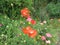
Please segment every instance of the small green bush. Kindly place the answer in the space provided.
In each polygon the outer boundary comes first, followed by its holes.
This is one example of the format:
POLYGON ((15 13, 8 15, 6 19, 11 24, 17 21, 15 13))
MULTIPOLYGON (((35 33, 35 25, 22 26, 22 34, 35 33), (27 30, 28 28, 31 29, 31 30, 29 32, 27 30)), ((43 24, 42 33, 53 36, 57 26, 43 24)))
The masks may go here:
POLYGON ((50 3, 47 5, 47 9, 46 7, 48 14, 49 12, 49 16, 54 18, 55 16, 56 18, 60 17, 60 3, 54 4, 55 3, 50 3))

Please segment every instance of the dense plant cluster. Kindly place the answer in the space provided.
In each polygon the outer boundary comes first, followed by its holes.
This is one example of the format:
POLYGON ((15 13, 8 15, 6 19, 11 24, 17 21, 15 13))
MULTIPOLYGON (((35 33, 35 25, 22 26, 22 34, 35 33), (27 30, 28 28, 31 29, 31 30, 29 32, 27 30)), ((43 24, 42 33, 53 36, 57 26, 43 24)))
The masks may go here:
POLYGON ((36 2, 35 0, 33 6, 34 4, 33 8, 34 6, 33 16, 34 14, 33 18, 34 16, 36 17, 40 20, 42 21, 47 19, 46 18, 47 16, 51 18, 51 17, 56 18, 60 17, 60 12, 59 14, 60 10, 60 1, 58 0, 42 0, 44 1, 40 0, 36 0, 36 2), (36 14, 36 12, 37 12, 37 13, 36 14))
POLYGON ((47 6, 47 10, 49 14, 50 18, 51 17, 59 18, 60 16, 60 3, 55 4, 53 3, 49 3, 47 6))
POLYGON ((19 12, 22 8, 27 7, 31 9, 32 5, 32 0, 26 0, 28 1, 22 0, 24 1, 20 0, 1 0, 0 3, 0 13, 7 14, 8 16, 9 17, 13 19, 16 19, 20 17, 20 12, 19 12))
MULTIPOLYGON (((40 44, 51 44, 52 41, 53 39, 53 36, 49 32, 46 31, 46 29, 43 29, 42 31, 41 27, 39 26, 39 28, 36 27, 35 28, 33 28, 35 25, 31 25, 31 23, 29 24, 26 23, 27 22, 25 18, 25 21, 22 22, 20 20, 12 20, 10 19, 5 15, 4 17, 3 15, 0 15, 1 18, 0 18, 0 45, 4 45, 5 44, 5 45, 24 45, 25 44, 25 45, 40 45, 40 44), (26 22, 25 21, 26 21, 26 22), (22 24, 22 25, 21 25, 22 24), (27 26, 26 26, 27 25, 27 26), (39 29, 40 28, 40 29, 39 29), (41 30, 40 29, 41 29, 41 30)), ((39 23, 38 25, 40 25, 39 23)), ((37 23, 36 23, 37 24, 37 23)), ((54 42, 54 41, 53 42, 54 42)))
POLYGON ((43 21, 45 19, 45 17, 48 17, 44 15, 48 15, 48 16, 51 15, 51 17, 59 17, 60 13, 59 13, 60 12, 60 1, 59 0, 43 0, 42 2, 41 0, 36 0, 35 2, 34 0, 27 0, 26 2, 25 0, 2 0, 0 1, 0 13, 7 14, 9 18, 9 17, 13 19, 18 19, 21 13, 19 11, 24 8, 23 8, 28 7, 30 11, 31 10, 32 13, 31 13, 33 17, 37 17, 38 19, 41 19, 43 21), (47 13, 47 11, 49 12, 47 13), (50 13, 48 14, 48 13, 50 13), (37 12, 37 13, 36 12, 37 12), (56 16, 57 15, 57 16, 56 16))
POLYGON ((52 16, 55 17, 57 16, 58 18, 60 15, 60 4, 59 0, 42 0, 44 1, 40 0, 0 0, 0 45, 55 45, 55 44, 57 41, 57 35, 55 34, 58 26, 57 24, 56 26, 56 21, 54 19, 48 20, 50 16, 51 18, 52 16), (53 27, 54 26, 56 27, 53 27), (55 33, 54 32, 55 30, 55 33))

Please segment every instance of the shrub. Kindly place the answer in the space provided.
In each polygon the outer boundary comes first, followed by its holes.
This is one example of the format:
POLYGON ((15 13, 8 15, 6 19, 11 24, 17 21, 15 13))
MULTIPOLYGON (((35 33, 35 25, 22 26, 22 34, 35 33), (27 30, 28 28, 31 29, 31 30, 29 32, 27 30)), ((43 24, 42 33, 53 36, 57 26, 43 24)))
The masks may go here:
POLYGON ((53 18, 56 17, 56 18, 60 17, 60 3, 54 4, 55 3, 50 3, 46 6, 48 7, 46 8, 48 13, 49 13, 50 18, 53 17, 53 18))

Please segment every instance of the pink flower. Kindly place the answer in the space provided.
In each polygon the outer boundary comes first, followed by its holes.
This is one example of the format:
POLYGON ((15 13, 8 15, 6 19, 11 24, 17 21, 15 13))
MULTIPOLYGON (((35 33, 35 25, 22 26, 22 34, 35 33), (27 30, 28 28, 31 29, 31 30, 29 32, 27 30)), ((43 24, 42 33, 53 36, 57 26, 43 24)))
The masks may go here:
POLYGON ((0 24, 0 28, 2 25, 3 24, 0 24))
POLYGON ((42 41, 43 40, 46 40, 46 37, 45 36, 41 36, 42 41))
POLYGON ((31 18, 27 18, 27 22, 28 20, 29 22, 33 19, 31 18))
POLYGON ((48 37, 52 37, 53 36, 49 33, 46 33, 47 38, 48 37))
POLYGON ((46 40, 46 43, 49 44, 52 42, 50 40, 46 40))

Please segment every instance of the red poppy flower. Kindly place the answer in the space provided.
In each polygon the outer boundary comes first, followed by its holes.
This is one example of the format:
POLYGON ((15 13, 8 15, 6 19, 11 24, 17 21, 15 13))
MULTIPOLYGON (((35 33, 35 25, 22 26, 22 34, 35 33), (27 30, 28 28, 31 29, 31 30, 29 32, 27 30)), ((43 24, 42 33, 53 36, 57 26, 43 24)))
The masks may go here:
POLYGON ((33 29, 29 26, 25 27, 27 28, 23 28, 24 35, 25 34, 29 34, 30 30, 31 30, 33 29))
POLYGON ((23 28, 22 30, 24 34, 27 34, 26 28, 23 28))
POLYGON ((31 30, 32 29, 29 25, 28 27, 27 25, 26 30, 31 30))
POLYGON ((29 13, 31 12, 27 9, 29 8, 25 8, 21 10, 21 13, 26 12, 24 13, 29 13))
POLYGON ((33 38, 37 35, 37 31, 32 29, 30 26, 28 26, 25 28, 23 28, 22 32, 23 30, 24 34, 26 34, 30 37, 33 38))
POLYGON ((30 16, 30 14, 23 13, 22 16, 22 17, 29 18, 30 16))
POLYGON ((31 20, 31 24, 34 24, 32 25, 36 24, 36 21, 35 20, 31 20))
POLYGON ((31 30, 29 33, 29 37, 33 38, 37 35, 37 31, 35 30, 31 30))
POLYGON ((30 11, 27 9, 29 8, 25 8, 21 10, 21 12, 22 16, 26 18, 30 17, 30 13, 29 15, 30 11))
POLYGON ((22 30, 24 34, 29 34, 29 31, 31 30, 26 30, 26 28, 25 28, 22 30))
POLYGON ((27 18, 30 18, 31 17, 30 14, 25 14, 27 15, 23 17, 27 18))

